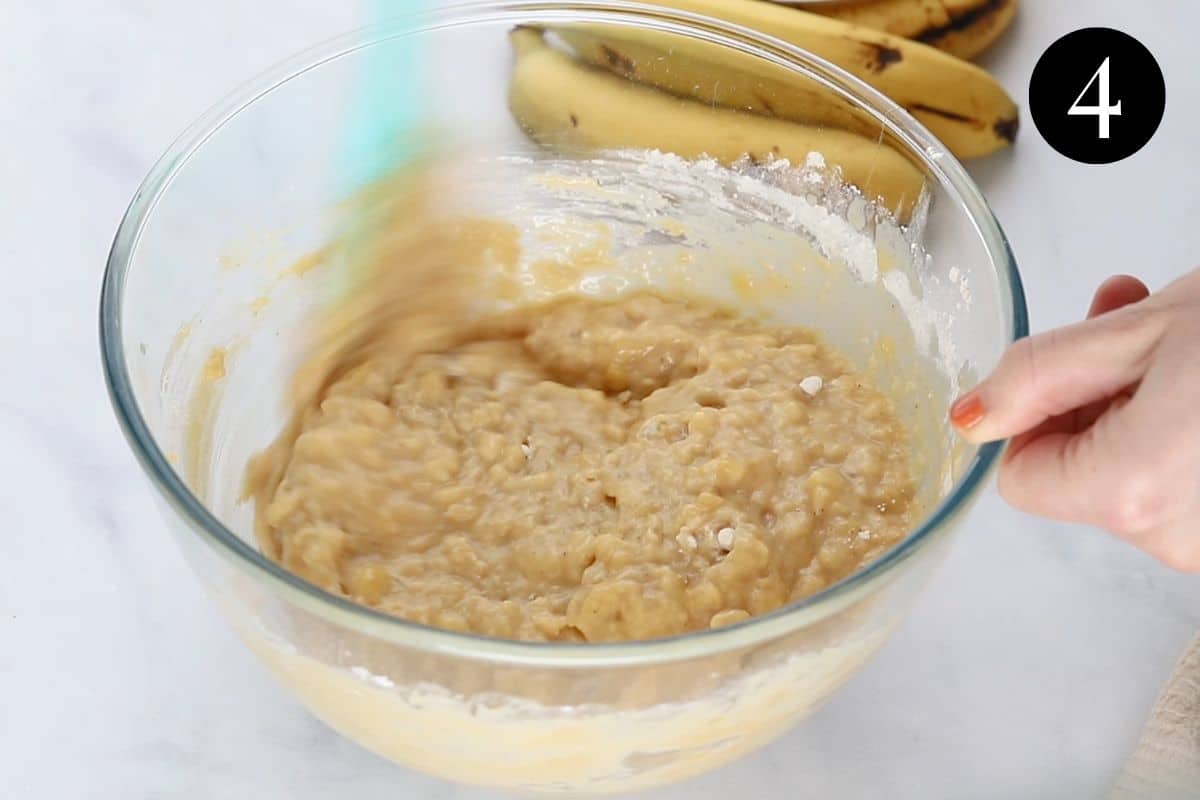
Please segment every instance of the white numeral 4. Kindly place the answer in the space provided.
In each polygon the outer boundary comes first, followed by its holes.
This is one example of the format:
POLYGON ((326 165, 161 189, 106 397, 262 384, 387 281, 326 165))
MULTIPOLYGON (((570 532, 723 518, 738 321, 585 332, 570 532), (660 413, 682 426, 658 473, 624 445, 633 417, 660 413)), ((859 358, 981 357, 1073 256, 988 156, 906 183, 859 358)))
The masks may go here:
POLYGON ((1110 121, 1112 116, 1122 116, 1122 101, 1111 104, 1110 95, 1110 59, 1106 58, 1078 96, 1067 112, 1069 116, 1097 116, 1099 121, 1099 139, 1106 140, 1110 138, 1110 121), (1079 105, 1089 89, 1098 82, 1098 98, 1097 105, 1079 105))

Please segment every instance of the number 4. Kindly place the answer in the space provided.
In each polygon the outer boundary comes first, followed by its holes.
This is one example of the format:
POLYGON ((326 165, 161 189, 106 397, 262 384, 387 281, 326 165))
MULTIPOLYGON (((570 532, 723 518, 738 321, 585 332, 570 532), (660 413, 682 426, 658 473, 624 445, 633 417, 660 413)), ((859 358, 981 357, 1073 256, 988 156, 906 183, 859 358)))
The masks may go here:
POLYGON ((1110 59, 1106 58, 1068 110, 1068 116, 1097 116, 1099 121, 1099 139, 1106 140, 1110 138, 1110 117, 1122 115, 1122 102, 1118 100, 1114 106, 1110 100, 1110 59), (1088 90, 1098 82, 1098 104, 1093 106, 1085 106, 1080 104, 1088 90))

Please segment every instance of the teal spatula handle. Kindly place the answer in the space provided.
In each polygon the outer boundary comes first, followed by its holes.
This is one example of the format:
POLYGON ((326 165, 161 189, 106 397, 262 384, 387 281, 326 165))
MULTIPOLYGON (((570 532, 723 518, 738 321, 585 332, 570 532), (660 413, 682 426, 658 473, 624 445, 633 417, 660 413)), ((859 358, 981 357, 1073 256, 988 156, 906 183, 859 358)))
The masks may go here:
MULTIPOLYGON (((425 85, 422 79, 422 38, 420 34, 395 37, 368 47, 361 60, 361 70, 350 107, 339 167, 339 187, 345 195, 352 193, 407 162, 418 152, 426 107, 425 85)), ((427 0, 368 0, 367 5, 371 23, 379 23, 393 18, 416 14, 424 9, 427 0)))

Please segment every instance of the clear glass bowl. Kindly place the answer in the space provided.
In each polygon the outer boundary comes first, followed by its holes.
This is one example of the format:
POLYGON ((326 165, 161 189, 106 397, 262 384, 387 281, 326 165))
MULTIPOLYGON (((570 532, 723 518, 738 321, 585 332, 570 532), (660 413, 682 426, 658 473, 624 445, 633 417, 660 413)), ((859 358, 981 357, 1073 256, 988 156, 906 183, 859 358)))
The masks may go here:
POLYGON ((885 98, 825 61, 752 31, 677 12, 605 2, 513 2, 476 5, 349 35, 319 46, 244 86, 201 118, 174 143, 143 182, 115 237, 100 302, 104 368, 117 415, 163 504, 165 519, 206 588, 248 646, 315 714, 351 739, 396 762, 456 781, 541 792, 606 793, 659 785, 713 769, 770 741, 808 714, 869 659, 899 622, 1000 455, 1000 445, 972 448, 957 444, 942 420, 957 384, 992 367, 1008 343, 1028 332, 1018 272, 1001 230, 966 172, 921 126, 885 98), (494 192, 489 210, 525 227, 555 223, 578 233, 600 219, 613 228, 612 241, 637 241, 635 266, 611 286, 657 281, 658 267, 685 254, 694 287, 775 319, 816 325, 897 397, 912 431, 931 513, 901 545, 852 577, 800 602, 730 627, 656 641, 584 645, 509 642, 427 628, 357 606, 295 578, 257 552, 250 509, 236 500, 245 459, 270 441, 284 420, 284 386, 296 361, 291 345, 313 309, 329 297, 331 276, 302 257, 322 245, 338 202, 338 125, 362 64, 410 35, 421 37, 435 86, 433 118, 489 164, 476 188, 494 192), (902 228, 856 195, 814 176, 799 212, 778 188, 780 173, 749 165, 695 179, 678 161, 642 174, 621 160, 548 155, 525 139, 506 109, 505 88, 511 56, 505 34, 516 25, 590 25, 616 37, 654 32, 679 44, 665 49, 658 69, 732 63, 771 93, 801 86, 840 103, 842 119, 903 155, 925 178, 926 195, 902 228), (588 176, 609 195, 572 196, 570 188, 588 176), (523 202, 506 202, 505 187, 520 184, 523 202), (652 211, 637 207, 650 193, 652 211))

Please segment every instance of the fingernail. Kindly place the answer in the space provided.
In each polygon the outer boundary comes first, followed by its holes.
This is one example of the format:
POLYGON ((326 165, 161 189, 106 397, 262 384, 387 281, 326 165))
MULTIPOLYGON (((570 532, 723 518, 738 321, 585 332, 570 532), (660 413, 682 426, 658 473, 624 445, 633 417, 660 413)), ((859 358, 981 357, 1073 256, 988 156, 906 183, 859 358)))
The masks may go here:
POLYGON ((972 392, 959 398, 952 406, 950 412, 950 418, 953 424, 961 430, 969 430, 977 426, 983 419, 985 415, 985 410, 981 399, 977 393, 972 392))

